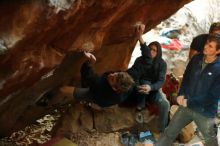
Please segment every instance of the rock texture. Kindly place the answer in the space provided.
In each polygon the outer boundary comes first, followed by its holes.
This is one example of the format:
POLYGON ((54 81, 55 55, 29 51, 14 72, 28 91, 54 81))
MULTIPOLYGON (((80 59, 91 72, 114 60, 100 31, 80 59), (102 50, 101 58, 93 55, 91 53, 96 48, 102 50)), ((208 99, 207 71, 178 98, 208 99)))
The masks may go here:
POLYGON ((123 145, 120 142, 120 137, 121 133, 124 133, 130 130, 137 131, 135 132, 145 131, 151 126, 153 127, 151 122, 154 122, 153 117, 154 119, 155 115, 151 115, 148 110, 143 110, 142 112, 137 112, 134 107, 129 108, 114 106, 108 108, 104 108, 100 109, 100 108, 94 105, 88 107, 84 104, 79 104, 69 108, 69 110, 63 114, 59 121, 53 130, 54 135, 64 135, 73 141, 79 146, 102 145, 110 146, 112 145, 119 146, 123 145), (143 123, 137 123, 136 118, 139 113, 143 114, 143 123))
POLYGON ((80 49, 89 50, 93 50, 98 59, 95 69, 98 73, 111 70, 125 70, 129 62, 131 54, 137 40, 133 36, 135 26, 139 23, 145 23, 147 32, 161 21, 167 18, 176 11, 191 0, 160 0, 156 1, 150 0, 58 0, 4 0, 0 2, 0 116, 0 135, 4 136, 9 134, 13 131, 20 128, 46 113, 45 111, 49 112, 48 108, 38 106, 35 104, 46 91, 63 84, 77 84, 79 80, 79 68, 84 59, 80 53, 76 53, 80 49))

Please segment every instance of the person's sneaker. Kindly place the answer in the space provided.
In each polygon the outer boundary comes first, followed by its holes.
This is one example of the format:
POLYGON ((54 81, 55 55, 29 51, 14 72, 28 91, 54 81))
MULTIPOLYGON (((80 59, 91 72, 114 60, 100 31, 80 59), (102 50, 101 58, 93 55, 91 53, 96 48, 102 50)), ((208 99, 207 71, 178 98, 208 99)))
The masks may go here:
POLYGON ((144 117, 142 113, 140 112, 139 111, 136 115, 136 121, 141 124, 144 122, 144 117))

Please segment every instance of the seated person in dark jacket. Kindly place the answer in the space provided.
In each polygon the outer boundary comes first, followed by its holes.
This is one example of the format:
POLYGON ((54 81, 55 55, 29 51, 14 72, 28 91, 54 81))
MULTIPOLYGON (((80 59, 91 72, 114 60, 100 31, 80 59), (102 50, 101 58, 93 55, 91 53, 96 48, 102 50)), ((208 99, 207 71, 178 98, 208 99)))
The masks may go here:
POLYGON ((91 66, 92 64, 96 62, 96 59, 94 55, 90 53, 86 52, 84 52, 85 56, 89 59, 82 65, 81 70, 81 76, 82 88, 76 88, 68 86, 65 86, 60 88, 60 92, 64 92, 68 91, 69 95, 73 96, 74 100, 79 101, 86 101, 93 102, 101 107, 107 107, 118 104, 124 101, 127 97, 131 89, 133 88, 134 82, 131 76, 126 72, 111 72, 105 73, 101 75, 97 75, 93 70, 91 66))
POLYGON ((210 27, 209 32, 210 33, 208 34, 201 34, 197 36, 194 38, 193 39, 191 45, 190 44, 189 59, 190 59, 195 55, 199 53, 203 53, 203 49, 207 40, 209 34, 210 34, 220 34, 220 22, 214 22, 216 23, 212 23, 210 27))
POLYGON ((139 40, 141 46, 142 56, 137 58, 135 61, 134 65, 128 71, 128 72, 134 79, 136 83, 137 89, 137 91, 133 90, 132 95, 133 97, 134 95, 137 99, 138 105, 137 109, 142 110, 145 106, 145 100, 149 102, 152 102, 157 104, 159 108, 159 113, 158 132, 163 132, 168 122, 168 115, 170 107, 169 101, 161 94, 159 90, 162 86, 165 81, 166 70, 167 68, 166 62, 162 59, 162 52, 161 45, 157 42, 153 42, 151 43, 147 46, 142 37, 142 35, 144 31, 144 26, 141 26, 140 30, 138 30, 137 36, 139 40), (133 93, 136 92, 135 94, 133 93))

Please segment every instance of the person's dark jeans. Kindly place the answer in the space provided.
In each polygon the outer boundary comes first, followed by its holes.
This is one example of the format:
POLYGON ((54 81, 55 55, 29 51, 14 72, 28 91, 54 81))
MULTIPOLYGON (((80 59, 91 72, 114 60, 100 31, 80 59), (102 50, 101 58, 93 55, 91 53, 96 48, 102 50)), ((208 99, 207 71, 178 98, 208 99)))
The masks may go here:
POLYGON ((155 102, 159 109, 158 129, 159 132, 164 132, 165 129, 168 123, 169 112, 170 108, 170 104, 168 100, 167 100, 165 96, 163 96, 159 91, 156 93, 156 97, 154 101, 155 102))
POLYGON ((165 130, 163 135, 161 136, 156 144, 156 146, 171 146, 172 144, 172 143, 180 132, 182 128, 183 128, 188 124, 193 121, 194 121, 200 131, 201 131, 204 138, 205 144, 205 146, 218 146, 217 137, 216 138, 217 133, 217 129, 215 127, 215 123, 214 118, 208 118, 198 113, 193 111, 190 109, 189 108, 180 106, 176 113, 175 113, 168 126, 165 130))
MULTIPOLYGON (((144 109, 146 104, 146 99, 144 98, 148 97, 146 96, 150 94, 139 93, 138 90, 138 86, 136 90, 135 88, 136 91, 134 92, 136 92, 137 104, 138 109, 144 109)), ((136 86, 143 85, 147 85, 145 84, 150 85, 152 84, 149 82, 149 81, 141 80, 139 81, 139 85, 136 86)))
POLYGON ((138 106, 142 108, 144 108, 147 100, 148 102, 152 103, 155 103, 159 109, 159 113, 158 126, 157 125, 158 129, 157 128, 158 132, 163 132, 166 127, 168 123, 168 116, 170 108, 170 104, 168 100, 166 98, 162 93, 159 92, 161 91, 151 91, 150 94, 147 94, 139 93, 136 95, 137 97, 138 106))

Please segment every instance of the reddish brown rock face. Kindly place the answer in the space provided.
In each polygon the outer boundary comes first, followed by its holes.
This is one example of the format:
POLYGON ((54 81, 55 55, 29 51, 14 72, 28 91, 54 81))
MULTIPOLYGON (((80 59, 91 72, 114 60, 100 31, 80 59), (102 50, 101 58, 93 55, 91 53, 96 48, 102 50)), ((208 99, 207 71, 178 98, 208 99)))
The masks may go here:
POLYGON ((19 120, 26 123, 27 119, 22 121, 21 113, 35 106, 35 101, 44 93, 48 90, 60 84, 75 83, 79 82, 79 68, 84 59, 81 54, 76 53, 78 49, 82 48, 87 49, 93 49, 97 59, 97 63, 94 69, 99 73, 111 70, 126 70, 134 47, 137 40, 133 37, 135 25, 139 23, 144 23, 147 31, 168 17, 179 9, 190 0, 119 0, 47 0, 25 0, 15 1, 11 0, 7 1, 0 2, 0 116, 0 133, 4 135, 21 126, 16 126, 19 120), (53 72, 49 71, 56 70, 53 72))

